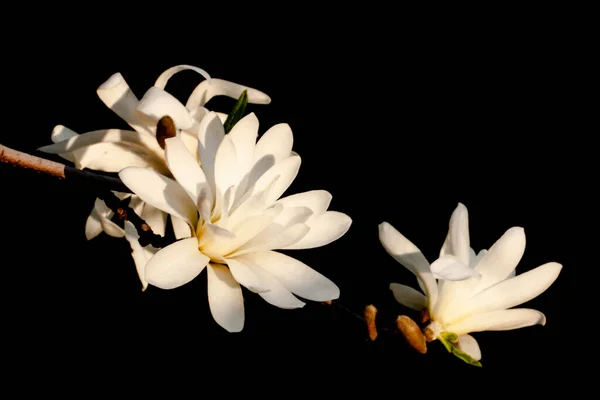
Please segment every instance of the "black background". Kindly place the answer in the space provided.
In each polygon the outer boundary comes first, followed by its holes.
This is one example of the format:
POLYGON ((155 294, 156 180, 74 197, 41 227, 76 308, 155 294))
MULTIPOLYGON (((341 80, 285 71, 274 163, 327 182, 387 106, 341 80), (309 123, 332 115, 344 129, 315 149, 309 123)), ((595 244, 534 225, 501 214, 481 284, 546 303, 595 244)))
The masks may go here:
MULTIPOLYGON (((515 374, 519 371, 562 371, 576 364, 567 342, 574 337, 575 275, 582 267, 584 227, 591 210, 588 206, 590 160, 583 154, 593 143, 581 120, 586 108, 577 92, 584 64, 582 52, 557 24, 515 30, 515 23, 501 23, 483 34, 484 21, 473 30, 458 26, 433 33, 425 26, 412 31, 388 21, 371 28, 349 22, 343 30, 321 23, 317 32, 309 22, 295 40, 281 37, 285 21, 257 33, 248 28, 237 36, 184 36, 170 20, 145 26, 130 20, 116 37, 86 36, 74 27, 60 23, 39 33, 34 40, 7 44, 5 126, 0 134, 1 144, 37 155, 36 148, 49 143, 52 128, 60 123, 78 132, 128 127, 97 98, 95 91, 112 73, 121 72, 139 98, 164 70, 176 64, 191 64, 206 69, 212 76, 257 88, 271 96, 271 105, 248 105, 260 120, 260 134, 276 123, 288 122, 294 131, 294 149, 304 159, 299 174, 287 193, 323 188, 334 194, 330 209, 347 213, 355 222, 341 240, 322 248, 289 253, 331 278, 341 289, 340 304, 359 315, 368 303, 380 308, 382 327, 407 310, 395 302, 388 288, 390 281, 416 285, 415 278, 385 253, 378 240, 377 224, 387 220, 419 247, 433 262, 446 235, 449 217, 459 201, 468 207, 473 248, 489 248, 510 226, 524 226, 528 243, 518 274, 552 260, 564 265, 558 280, 541 296, 523 305, 546 313, 548 324, 513 331, 475 333, 483 354, 483 369, 467 366, 433 342, 427 355, 419 355, 405 345, 400 337, 385 334, 375 343, 370 343, 360 320, 337 307, 311 303, 296 311, 280 310, 245 291, 246 323, 242 333, 228 334, 213 322, 208 309, 205 273, 183 287, 168 292, 152 287, 143 293, 126 242, 103 235, 87 243, 83 229, 95 197, 80 187, 0 164, 3 269, 8 272, 4 286, 4 332, 8 334, 7 347, 18 348, 17 362, 51 371, 56 360, 66 360, 73 370, 85 370, 109 359, 111 371, 125 365, 135 371, 141 364, 156 373, 189 364, 192 375, 204 368, 242 375, 272 371, 311 378, 323 377, 335 387, 344 387, 345 378, 334 371, 353 371, 378 381, 383 374, 434 373, 441 371, 478 376, 485 372, 515 374), (172 35, 155 42, 167 29, 172 35)), ((201 78, 190 71, 176 75, 166 88, 184 101, 201 78)), ((235 100, 217 97, 206 105, 211 110, 228 112, 235 100)), ((212 378, 211 373, 196 377, 199 384, 212 378)))

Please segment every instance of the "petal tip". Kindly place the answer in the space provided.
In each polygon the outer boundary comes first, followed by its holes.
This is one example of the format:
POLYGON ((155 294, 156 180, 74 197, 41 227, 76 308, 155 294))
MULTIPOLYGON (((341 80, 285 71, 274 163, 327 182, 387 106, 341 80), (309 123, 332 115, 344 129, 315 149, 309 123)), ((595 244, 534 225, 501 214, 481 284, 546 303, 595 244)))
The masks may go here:
POLYGON ((123 82, 124 79, 121 73, 117 72, 110 76, 104 83, 99 86, 97 90, 100 91, 107 90, 113 88, 122 82, 123 82))

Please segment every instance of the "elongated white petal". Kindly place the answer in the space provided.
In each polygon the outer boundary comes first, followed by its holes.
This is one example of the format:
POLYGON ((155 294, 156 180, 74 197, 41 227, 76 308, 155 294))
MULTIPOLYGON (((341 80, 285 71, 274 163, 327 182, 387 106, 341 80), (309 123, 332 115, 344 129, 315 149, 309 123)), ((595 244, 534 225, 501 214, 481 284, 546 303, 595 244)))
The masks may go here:
POLYGON ((193 71, 203 76, 206 80, 210 81, 211 79, 210 75, 204 70, 200 68, 194 66, 188 65, 178 65, 168 69, 161 74, 157 79, 154 86, 164 90, 170 78, 176 74, 182 71, 189 70, 193 71))
POLYGON ((433 315, 440 323, 444 323, 446 319, 446 315, 451 315, 455 312, 460 311, 473 295, 481 279, 481 275, 476 275, 471 278, 459 281, 439 281, 444 283, 443 284, 439 294, 437 302, 434 309, 433 315))
POLYGON ((148 124, 149 121, 139 114, 136 109, 139 103, 138 99, 132 91, 122 75, 119 73, 115 73, 97 89, 97 94, 105 105, 137 131, 151 134, 148 124))
POLYGON ((98 236, 102 231, 102 225, 100 221, 100 217, 96 211, 94 207, 91 212, 86 221, 85 230, 86 240, 90 240, 98 236))
POLYGON ((215 321, 222 327, 230 332, 239 332, 243 329, 244 321, 244 303, 242 291, 240 286, 226 266, 219 264, 209 263, 207 270, 208 296, 210 310, 215 321))
POLYGON ((312 210, 314 219, 324 213, 328 208, 332 199, 332 195, 328 191, 322 190, 313 190, 305 192, 290 195, 277 200, 277 203, 284 205, 286 208, 293 207, 307 207, 312 210))
POLYGON ((112 143, 98 143, 74 151, 70 154, 74 154, 76 167, 79 169, 87 168, 92 170, 116 173, 122 169, 131 166, 151 168, 162 173, 168 173, 168 170, 163 160, 144 150, 144 152, 139 152, 139 148, 133 147, 126 144, 112 143))
POLYGON ((401 304, 412 309, 420 311, 427 306, 427 298, 420 292, 411 287, 404 285, 396 283, 390 283, 390 289, 393 294, 395 299, 401 304))
POLYGON ((300 240, 300 239, 306 235, 310 228, 303 223, 299 223, 285 229, 278 234, 266 240, 262 237, 258 240, 255 238, 249 241, 235 251, 234 255, 245 254, 251 252, 284 249, 300 240))
POLYGON ((215 188, 215 163, 217 151, 219 148, 225 136, 223 125, 216 114, 213 112, 209 112, 202 120, 199 125, 198 142, 198 152, 200 159, 201 165, 206 177, 210 184, 214 195, 216 195, 215 188))
POLYGON ((184 219, 171 215, 170 218, 174 233, 175 237, 177 240, 190 237, 192 234, 191 227, 184 219))
POLYGON ((226 136, 221 143, 217 152, 215 162, 215 182, 216 188, 220 190, 224 193, 226 189, 237 184, 239 181, 240 176, 236 150, 234 145, 230 137, 226 136))
POLYGON ((190 198, 180 184, 149 169, 134 167, 130 167, 124 169, 119 172, 119 176, 125 185, 137 195, 145 202, 163 211, 183 219, 193 227, 195 228, 198 216, 195 204, 190 198))
POLYGON ((110 236, 119 238, 125 236, 125 231, 110 219, 114 216, 114 212, 106 206, 105 202, 97 198, 94 205, 95 216, 97 216, 101 229, 110 236))
POLYGON ((153 232, 161 236, 165 236, 166 226, 167 214, 161 210, 147 203, 144 203, 142 212, 141 216, 152 229, 153 232))
POLYGON ((283 254, 272 251, 248 253, 244 257, 269 272, 289 290, 293 293, 305 299, 316 301, 325 301, 339 298, 339 288, 327 278, 298 260, 283 254))
POLYGON ((386 222, 379 224, 379 238, 385 250, 397 261, 417 276, 420 286, 426 295, 429 301, 429 307, 432 308, 437 300, 438 293, 436 282, 430 270, 429 262, 418 248, 391 225, 386 222))
POLYGON ((237 164, 240 169, 239 173, 242 175, 247 173, 252 166, 256 141, 258 135, 259 121, 254 113, 250 113, 238 121, 231 130, 228 135, 234 145, 237 158, 237 164))
POLYGON ((138 243, 139 236, 135 227, 131 222, 125 220, 125 237, 129 243, 132 251, 132 255, 140 281, 142 285, 142 291, 145 291, 148 285, 148 283, 145 278, 145 268, 150 258, 148 256, 149 253, 145 251, 143 247, 138 243))
POLYGON ((165 140, 165 151, 166 161, 172 174, 188 194, 200 212, 201 200, 207 198, 212 198, 212 191, 203 171, 202 170, 196 159, 178 137, 174 137, 165 140))
POLYGON ((251 291, 256 293, 263 292, 268 290, 268 284, 262 281, 261 277, 255 273, 251 264, 244 263, 243 259, 227 258, 226 261, 231 273, 237 282, 251 291))
POLYGON ((449 281, 461 281, 472 277, 477 274, 473 269, 464 264, 455 256, 449 254, 440 257, 430 265, 430 269, 436 279, 441 279, 449 281))
POLYGON ((289 309, 302 308, 305 304, 296 297, 280 282, 273 275, 257 265, 255 265, 253 270, 257 276, 259 276, 262 281, 268 285, 268 290, 259 294, 264 300, 273 305, 283 309, 289 309))
POLYGON ((209 258, 203 254, 198 249, 198 243, 196 238, 192 237, 175 242, 159 251, 148 261, 145 271, 146 282, 162 289, 171 289, 179 287, 189 282, 199 275, 209 262, 209 258))
POLYGON ((270 190, 266 200, 267 204, 271 204, 277 200, 289 187, 297 175, 300 167, 301 161, 300 156, 292 156, 272 167, 259 178, 250 193, 255 193, 263 189, 272 182, 275 175, 280 177, 270 190))
MULTIPOLYGON (((304 223, 309 220, 313 216, 313 212, 310 208, 301 206, 293 207, 286 207, 284 206, 282 211, 274 221, 274 224, 279 224, 283 227, 288 227, 295 224, 300 223, 304 223)), ((278 202, 275 204, 283 204, 278 202)))
POLYGON ((293 144, 293 136, 292 131, 289 125, 285 123, 281 123, 273 126, 264 133, 259 140, 256 145, 254 156, 254 163, 258 162, 264 158, 269 158, 272 166, 291 156, 293 144))
POLYGON ((492 287, 476 295, 470 299, 464 308, 452 315, 446 316, 446 323, 450 323, 470 314, 482 313, 505 309, 517 306, 530 300, 538 296, 551 286, 558 276, 562 268, 561 264, 550 262, 525 273, 499 283, 492 287))
POLYGON ((296 243, 285 247, 285 249, 305 249, 319 247, 326 245, 342 237, 349 229, 352 223, 351 218, 345 214, 334 211, 328 211, 306 223, 310 229, 306 235, 296 243))
POLYGON ((545 315, 536 310, 521 308, 516 309, 502 310, 472 315, 453 324, 447 326, 448 331, 461 335, 469 332, 513 330, 538 324, 545 325, 546 321, 545 315))
POLYGON ((450 219, 449 236, 449 242, 452 255, 456 256, 462 264, 468 266, 470 261, 470 242, 468 220, 468 212, 466 207, 460 202, 452 214, 450 219))
POLYGON ((478 291, 482 291, 507 278, 510 274, 514 270, 521 259, 525 249, 526 240, 523 228, 517 227, 513 227, 508 230, 485 254, 479 262, 476 269, 482 276, 478 291))
POLYGON ((68 140, 41 147, 37 150, 48 153, 55 154, 73 151, 81 148, 100 143, 107 143, 126 144, 142 154, 146 153, 155 154, 160 148, 156 140, 139 132, 116 129, 104 129, 90 132, 72 137, 68 140))
POLYGON ((239 98, 244 90, 247 90, 248 102, 252 104, 268 104, 272 101, 269 96, 255 89, 217 78, 212 78, 210 81, 208 80, 201 82, 194 90, 187 101, 186 106, 190 110, 207 103, 212 98, 219 95, 224 95, 235 99, 239 98))
POLYGON ((458 342, 457 347, 477 361, 481 360, 481 352, 478 344, 476 340, 471 336, 467 334, 464 334, 458 337, 458 342))
POLYGON ((137 106, 137 110, 155 120, 158 120, 165 116, 170 116, 173 120, 177 129, 187 129, 192 127, 194 123, 194 119, 190 115, 188 110, 173 96, 167 92, 157 87, 151 87, 144 95, 137 106))

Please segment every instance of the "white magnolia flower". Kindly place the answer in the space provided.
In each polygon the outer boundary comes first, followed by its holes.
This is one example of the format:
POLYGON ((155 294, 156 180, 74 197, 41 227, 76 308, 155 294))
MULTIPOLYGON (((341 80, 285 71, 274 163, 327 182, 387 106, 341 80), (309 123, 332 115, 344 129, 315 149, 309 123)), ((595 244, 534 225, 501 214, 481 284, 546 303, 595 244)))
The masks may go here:
MULTIPOLYGON (((134 130, 106 129, 79 134, 60 124, 54 128, 51 137, 54 144, 41 147, 40 151, 59 155, 72 162, 80 169, 86 168, 106 172, 118 172, 123 168, 131 166, 146 167, 170 176, 163 150, 158 143, 156 137, 156 126, 159 119, 166 115, 171 116, 180 130, 180 137, 189 149, 195 150, 198 145, 197 137, 200 123, 208 111, 204 106, 213 97, 223 95, 236 99, 247 89, 248 101, 255 104, 269 104, 271 100, 267 95, 255 89, 219 79, 212 78, 203 70, 193 66, 178 65, 163 72, 152 86, 139 101, 121 74, 117 72, 98 88, 97 93, 101 100, 114 112, 131 126, 134 130), (175 74, 185 70, 192 70, 204 76, 206 80, 200 83, 194 90, 184 106, 174 97, 164 90, 170 78, 175 74)), ((86 222, 85 233, 89 241, 103 231, 113 237, 126 237, 126 231, 111 221, 114 214, 101 199, 97 199, 91 213, 86 222)), ((141 217, 147 221, 152 220, 153 232, 164 236, 167 215, 151 206, 138 203, 133 204, 138 204, 141 217)), ((180 237, 181 229, 185 229, 185 224, 180 221, 173 221, 176 236, 180 237)), ((137 265, 137 261, 144 258, 136 254, 137 246, 132 243, 134 258, 139 271, 143 266, 137 265)), ((131 194, 115 193, 122 199, 128 198, 131 194)), ((226 114, 216 113, 223 122, 227 118, 226 114)), ((127 236, 130 243, 136 235, 127 236)), ((146 285, 141 275, 140 278, 145 289, 146 285)))
POLYGON ((304 249, 322 246, 340 238, 350 228, 351 220, 346 214, 327 210, 332 197, 326 190, 315 190, 280 198, 295 178, 300 166, 300 156, 292 151, 293 135, 288 124, 279 124, 272 127, 257 141, 259 122, 253 113, 239 120, 229 134, 225 134, 222 122, 215 113, 210 112, 199 124, 198 148, 192 154, 179 135, 166 140, 166 161, 175 181, 148 168, 130 167, 119 172, 120 178, 141 200, 187 223, 187 237, 158 251, 146 264, 144 278, 148 283, 163 289, 172 289, 190 282, 206 268, 208 280, 208 297, 211 312, 216 322, 230 332, 240 331, 244 324, 244 309, 241 285, 258 294, 269 303, 284 309, 300 308, 305 304, 292 294, 309 300, 326 301, 339 297, 339 289, 334 283, 298 260, 273 250, 280 249, 304 249))
POLYGON ((451 216, 448 235, 440 253, 440 258, 430 265, 419 249, 386 221, 379 225, 379 238, 387 252, 416 276, 422 293, 408 286, 392 283, 390 287, 396 300, 407 307, 417 310, 427 309, 432 322, 424 329, 429 340, 444 339, 449 332, 458 335, 456 346, 475 360, 480 360, 481 352, 476 341, 469 332, 510 330, 545 323, 547 318, 540 312, 532 309, 521 308, 511 309, 536 297, 546 290, 557 279, 562 266, 555 262, 550 262, 515 277, 515 269, 525 250, 525 236, 523 228, 517 227, 510 228, 488 251, 483 250, 476 255, 470 245, 467 208, 460 203, 451 216), (471 272, 465 272, 464 268, 470 268, 471 272))

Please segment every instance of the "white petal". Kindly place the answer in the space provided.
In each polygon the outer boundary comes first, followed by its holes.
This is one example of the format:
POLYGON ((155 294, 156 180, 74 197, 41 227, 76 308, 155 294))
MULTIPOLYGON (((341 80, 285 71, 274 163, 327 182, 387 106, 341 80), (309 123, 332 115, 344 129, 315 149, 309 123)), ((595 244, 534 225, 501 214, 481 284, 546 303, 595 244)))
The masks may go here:
POLYGON ((412 309, 420 311, 427 306, 427 298, 420 292, 411 287, 404 285, 396 283, 390 283, 390 289, 393 294, 395 299, 401 304, 412 309))
POLYGON ((469 300, 465 307, 451 315, 446 315, 446 323, 450 323, 470 314, 482 313, 510 308, 526 302, 538 296, 551 286, 558 276, 562 268, 561 264, 550 262, 525 273, 499 283, 476 295, 469 300))
POLYGON ((228 135, 235 147, 237 158, 237 163, 240 169, 240 174, 244 174, 249 171, 253 163, 254 151, 258 134, 259 125, 259 121, 254 113, 250 113, 238 121, 231 130, 228 135))
POLYGON ((119 238, 124 236, 125 234, 124 230, 110 220, 114 216, 114 212, 107 206, 103 200, 97 198, 94 205, 95 215, 98 216, 98 220, 100 223, 102 230, 110 236, 119 238))
POLYGON ((447 315, 452 315, 452 313, 463 308, 465 303, 473 296, 482 276, 476 275, 471 278, 459 281, 439 281, 443 282, 433 314, 439 323, 444 323, 447 315))
POLYGON ((327 278, 298 260, 283 254, 272 251, 265 252, 247 253, 244 257, 269 272, 289 290, 293 293, 308 300, 319 301, 325 301, 339 298, 339 288, 327 278))
POLYGON ((277 203, 284 205, 286 208, 291 207, 307 207, 313 211, 313 219, 324 213, 328 208, 332 199, 332 195, 328 192, 324 190, 312 190, 287 196, 278 200, 277 203))
POLYGON ((137 195, 145 202, 163 211, 183 219, 193 227, 196 226, 198 216, 195 204, 189 197, 181 185, 174 181, 149 169, 134 167, 129 167, 119 171, 119 176, 125 185, 137 195))
POLYGON ((307 222, 310 229, 306 235, 299 241, 289 246, 284 249, 305 249, 319 247, 326 245, 342 237, 350 228, 352 221, 346 214, 334 211, 328 211, 307 222))
POLYGON ((461 281, 472 277, 477 274, 474 270, 461 262, 457 257, 448 254, 440 257, 430 265, 430 269, 436 279, 441 279, 451 281, 461 281))
POLYGON ((194 123, 194 119, 190 115, 188 110, 173 96, 167 92, 157 87, 151 87, 145 94, 137 106, 137 110, 155 120, 160 120, 163 116, 168 116, 172 118, 177 129, 187 129, 192 127, 194 123))
POLYGON ((153 232, 161 236, 165 236, 166 226, 167 214, 160 210, 147 203, 145 203, 141 214, 141 218, 145 220, 147 224, 151 227, 153 232))
POLYGON ((466 207, 460 202, 452 214, 450 219, 449 236, 449 243, 452 255, 456 256, 464 265, 468 266, 470 259, 470 244, 468 220, 468 212, 466 207))
POLYGON ((477 361, 481 360, 481 352, 478 344, 476 340, 471 336, 467 334, 464 334, 458 337, 458 342, 457 347, 477 361))
POLYGON ((162 289, 172 289, 183 285, 189 282, 199 275, 209 262, 209 258, 203 254, 198 249, 198 242, 196 238, 192 237, 175 242, 157 252, 149 261, 146 266, 145 273, 145 277, 147 282, 162 289))
POLYGON ((148 285, 147 281, 145 279, 145 269, 146 265, 149 260, 148 254, 140 244, 138 240, 139 236, 136 229, 132 223, 128 221, 125 221, 125 237, 129 243, 132 251, 132 255, 137 272, 140 280, 142 284, 142 291, 145 291, 148 285))
POLYGON ((281 123, 273 126, 262 135, 256 145, 254 156, 254 163, 258 162, 261 160, 268 160, 271 166, 280 162, 291 156, 293 144, 293 136, 292 131, 289 125, 285 123, 281 123))
POLYGON ((239 98, 244 90, 247 90, 248 102, 254 104, 269 104, 271 100, 269 96, 258 90, 220 79, 212 78, 210 81, 208 80, 201 82, 194 90, 187 101, 186 106, 190 110, 207 103, 212 97, 220 95, 224 95, 235 99, 239 98))
POLYGON ((212 199, 212 192, 209 184, 197 160, 178 137, 174 137, 165 140, 165 154, 167 163, 171 172, 178 182, 188 194, 195 204, 199 211, 201 208, 202 200, 208 199, 212 199))
MULTIPOLYGON (((301 206, 295 207, 286 207, 284 206, 283 210, 274 221, 274 224, 277 224, 285 228, 293 225, 299 223, 304 223, 309 220, 313 216, 313 212, 310 208, 301 206)), ((277 202, 276 204, 282 204, 277 202)))
POLYGON ((124 78, 120 73, 115 73, 97 89, 97 94, 104 104, 137 131, 152 134, 148 126, 148 120, 138 113, 136 109, 139 103, 138 99, 131 90, 124 78))
POLYGON ((131 146, 125 144, 111 143, 98 143, 75 151, 71 153, 78 159, 75 162, 77 168, 81 169, 86 168, 93 170, 114 173, 118 173, 121 169, 132 166, 151 168, 161 173, 168 173, 168 170, 164 162, 151 154, 139 152, 131 146))
POLYGON ((472 315, 456 323, 447 326, 448 331, 453 332, 459 335, 470 332, 489 331, 498 331, 518 329, 538 324, 545 325, 546 319, 543 313, 533 309, 517 308, 518 309, 502 310, 472 315))
POLYGON ((215 184, 216 188, 224 193, 226 189, 237 184, 239 181, 240 176, 239 171, 239 167, 237 161, 237 155, 235 147, 229 136, 226 136, 221 143, 217 152, 215 162, 215 184))
POLYGON ((189 238, 192 234, 191 228, 189 224, 185 220, 172 215, 170 217, 175 237, 177 240, 185 238, 189 238))
POLYGON ((418 277, 419 284, 429 300, 429 307, 432 309, 437 299, 438 294, 436 282, 430 270, 429 263, 420 250, 411 242, 386 221, 379 225, 379 238, 386 251, 397 261, 418 277))
POLYGON ((244 263, 243 259, 227 258, 226 261, 231 273, 236 281, 254 293, 263 292, 268 290, 268 285, 262 281, 261 277, 254 273, 254 269, 251 264, 249 265, 244 263))
POLYGON ((161 74, 157 79, 154 86, 164 90, 170 78, 179 72, 186 70, 191 70, 203 76, 205 79, 210 81, 211 79, 210 75, 204 70, 200 68, 194 66, 188 65, 178 65, 168 69, 161 74))
POLYGON ((91 240, 97 236, 102 232, 102 225, 100 221, 100 217, 94 208, 88 217, 86 221, 85 229, 85 233, 87 240, 91 240))
POLYGON ((525 249, 526 240, 523 228, 517 227, 513 227, 508 230, 489 250, 482 258, 475 269, 483 276, 477 291, 482 291, 507 278, 510 274, 514 270, 521 259, 525 249))
POLYGON ((215 113, 218 117, 222 124, 224 124, 226 121, 228 117, 229 116, 225 113, 219 112, 215 112, 215 113))
MULTIPOLYGON (((247 242, 242 246, 241 246, 235 251, 234 256, 251 252, 274 250, 287 248, 302 239, 306 235, 310 228, 306 225, 302 223, 299 223, 285 229, 278 234, 274 235, 269 238, 265 238, 258 235, 253 239, 247 242)), ((263 230, 261 234, 265 231, 263 230)))
POLYGON ((264 173, 256 182, 256 183, 249 193, 255 193, 263 189, 271 183, 274 177, 279 175, 279 178, 270 191, 267 198, 267 204, 271 204, 277 200, 289 187, 297 175, 300 167, 301 161, 300 156, 293 156, 277 164, 264 173))
POLYGON ((211 112, 205 116, 200 123, 198 137, 198 151, 203 171, 213 190, 213 194, 215 194, 215 161, 217 152, 225 136, 223 125, 216 114, 211 112))
POLYGON ((219 264, 210 263, 207 269, 208 297, 211 313, 216 322, 222 327, 230 332, 239 332, 243 329, 244 321, 244 302, 241 287, 236 281, 227 267, 223 265, 219 264))

